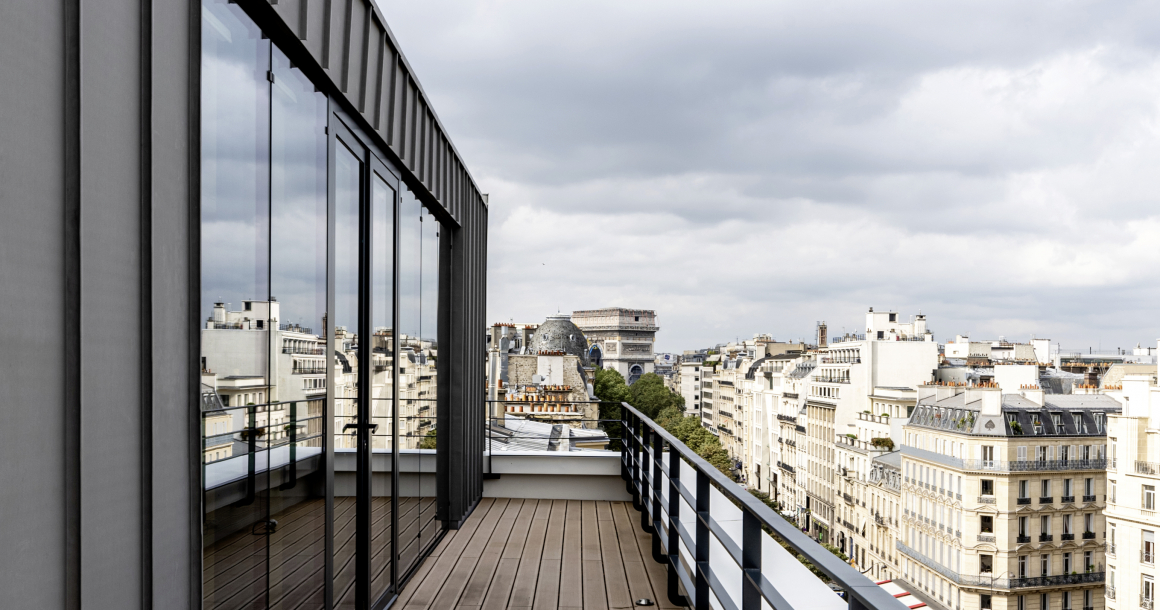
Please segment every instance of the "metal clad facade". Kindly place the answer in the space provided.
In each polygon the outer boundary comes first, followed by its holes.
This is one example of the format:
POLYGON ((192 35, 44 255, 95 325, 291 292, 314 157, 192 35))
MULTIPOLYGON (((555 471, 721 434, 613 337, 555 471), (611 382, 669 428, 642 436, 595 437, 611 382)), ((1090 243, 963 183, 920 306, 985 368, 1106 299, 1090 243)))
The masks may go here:
MULTIPOLYGON (((6 607, 59 609, 100 608, 200 608, 201 579, 200 430, 197 424, 199 252, 200 1, 96 0, 54 2, 7 0, 0 9, 0 151, 0 282, 0 302, 7 314, 1 323, 4 409, 0 409, 0 480, 6 493, 1 495, 0 586, 6 607)), ((448 522, 460 523, 482 495, 483 346, 487 205, 436 117, 378 10, 366 0, 242 0, 241 4, 284 47, 295 45, 314 62, 310 73, 381 139, 379 146, 413 174, 404 177, 427 203, 440 205, 453 221, 448 244, 448 402, 446 406, 448 522)))

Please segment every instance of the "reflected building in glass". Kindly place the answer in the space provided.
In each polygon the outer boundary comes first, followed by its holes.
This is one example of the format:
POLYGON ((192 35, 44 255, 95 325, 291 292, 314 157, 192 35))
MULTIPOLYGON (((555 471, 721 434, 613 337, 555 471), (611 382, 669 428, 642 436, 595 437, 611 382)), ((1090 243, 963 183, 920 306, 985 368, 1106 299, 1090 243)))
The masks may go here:
POLYGON ((20 255, 2 258, 6 305, 22 319, 3 334, 25 358, 12 362, 14 379, 2 429, 7 489, 0 543, 27 557, 0 563, 5 608, 384 608, 448 531, 461 525, 482 498, 484 371, 478 363, 486 288, 487 205, 373 0, 326 2, 206 0, 90 4, 69 0, 53 4, 16 0, 5 5, 0 143, 21 154, 2 164, 4 245, 20 255), (47 389, 42 395, 24 394, 25 384, 47 389))

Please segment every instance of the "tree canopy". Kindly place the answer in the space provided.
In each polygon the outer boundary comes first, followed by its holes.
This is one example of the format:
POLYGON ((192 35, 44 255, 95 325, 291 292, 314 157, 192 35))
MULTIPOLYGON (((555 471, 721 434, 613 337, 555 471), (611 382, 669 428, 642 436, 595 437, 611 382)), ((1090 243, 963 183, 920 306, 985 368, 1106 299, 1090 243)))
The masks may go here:
POLYGON ((618 405, 622 402, 629 402, 630 394, 629 389, 622 375, 614 369, 598 369, 595 374, 593 389, 596 396, 600 401, 614 403, 618 405))
POLYGON ((661 411, 670 407, 675 407, 679 409, 683 406, 683 398, 664 385, 664 379, 656 373, 646 373, 628 388, 630 395, 628 402, 648 417, 655 420, 661 411))

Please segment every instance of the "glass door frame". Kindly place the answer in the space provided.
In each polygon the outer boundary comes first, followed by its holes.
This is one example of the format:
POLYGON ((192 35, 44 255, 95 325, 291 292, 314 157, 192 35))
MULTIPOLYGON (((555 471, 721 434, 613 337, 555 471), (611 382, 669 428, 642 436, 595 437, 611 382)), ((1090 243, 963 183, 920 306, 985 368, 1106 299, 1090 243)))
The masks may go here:
MULTIPOLYGON (((398 539, 399 447, 398 415, 399 341, 392 339, 391 438, 390 583, 384 592, 372 591, 372 514, 373 434, 377 425, 372 422, 372 375, 367 367, 373 362, 373 239, 373 186, 376 174, 384 179, 393 191, 392 208, 392 327, 395 334, 399 324, 399 207, 400 173, 389 163, 383 160, 343 113, 332 102, 328 122, 328 140, 332 178, 334 159, 339 146, 344 146, 359 157, 361 163, 359 203, 358 345, 359 375, 357 381, 357 423, 344 426, 355 429, 357 437, 356 471, 355 592, 357 608, 379 610, 389 605, 397 596, 400 584, 398 539)), ((332 214, 335 207, 335 186, 333 178, 328 189, 332 214)), ((334 273, 330 273, 330 300, 334 295, 334 273)), ((334 348, 327 356, 332 371, 334 366, 334 348)), ((333 343, 334 333, 328 328, 328 340, 333 343)), ((333 528, 333 520, 328 518, 327 529, 333 528)), ((331 608, 337 600, 329 595, 331 608)), ((343 434, 342 430, 334 430, 332 434, 343 434)), ((329 231, 334 232, 333 217, 329 231)))

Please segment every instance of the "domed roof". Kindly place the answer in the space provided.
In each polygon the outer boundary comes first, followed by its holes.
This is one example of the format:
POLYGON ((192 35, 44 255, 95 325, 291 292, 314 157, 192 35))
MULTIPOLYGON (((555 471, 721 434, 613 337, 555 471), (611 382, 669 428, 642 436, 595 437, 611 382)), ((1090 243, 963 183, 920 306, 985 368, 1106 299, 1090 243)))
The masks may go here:
POLYGON ((561 351, 568 355, 578 356, 582 365, 587 365, 588 357, 588 342, 582 331, 572 322, 569 315, 548 316, 546 321, 535 330, 528 347, 532 354, 542 351, 561 351))

